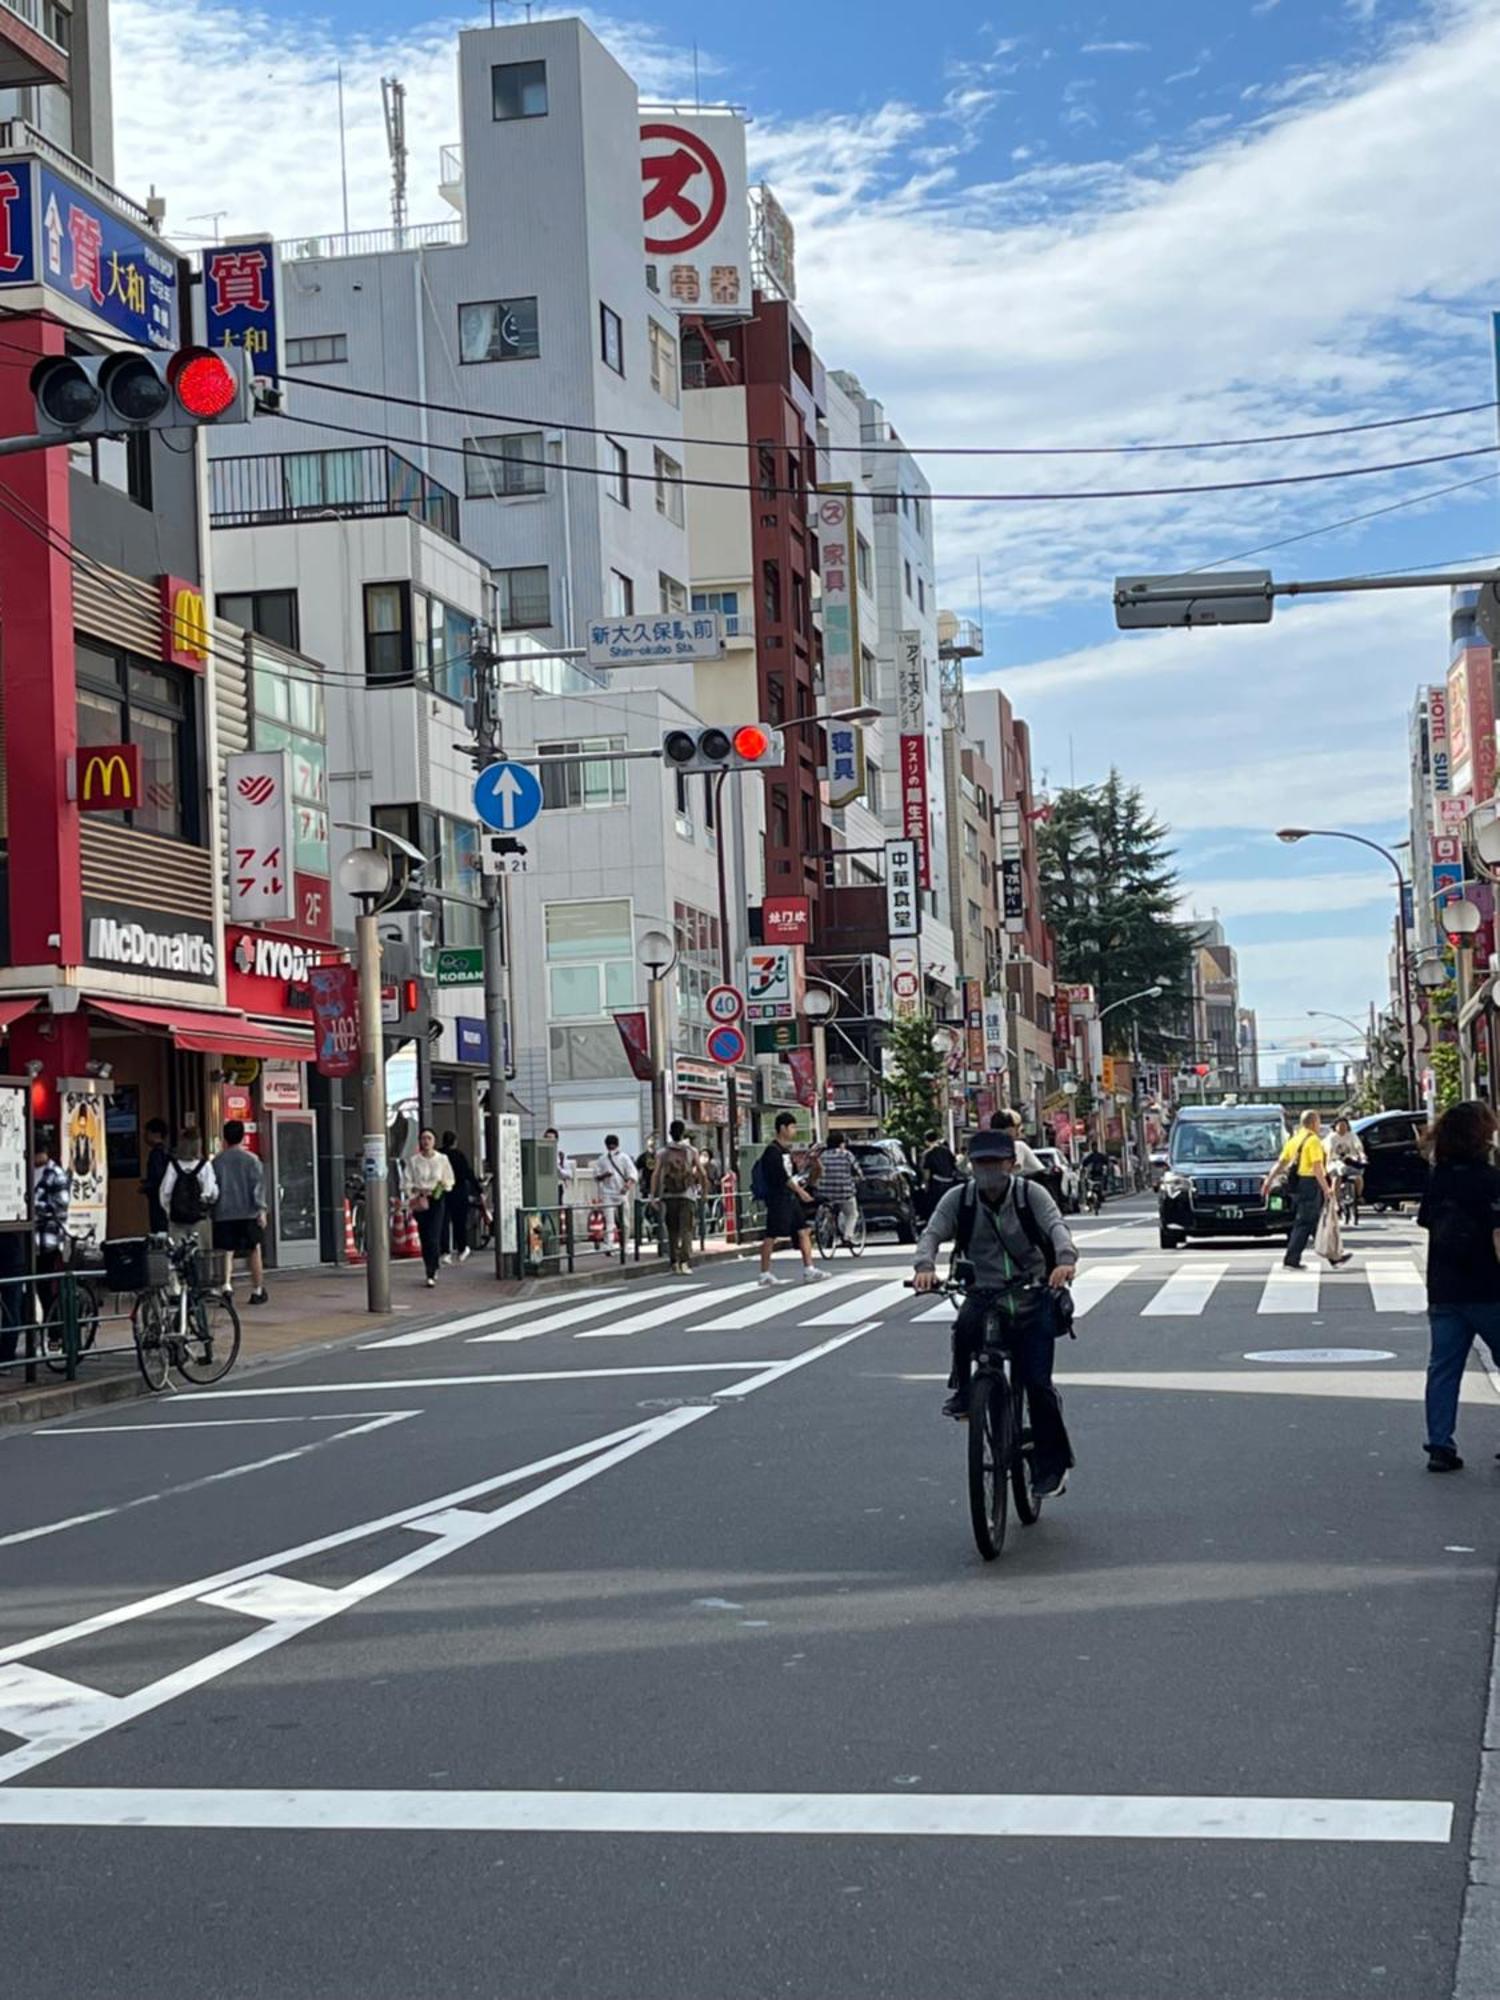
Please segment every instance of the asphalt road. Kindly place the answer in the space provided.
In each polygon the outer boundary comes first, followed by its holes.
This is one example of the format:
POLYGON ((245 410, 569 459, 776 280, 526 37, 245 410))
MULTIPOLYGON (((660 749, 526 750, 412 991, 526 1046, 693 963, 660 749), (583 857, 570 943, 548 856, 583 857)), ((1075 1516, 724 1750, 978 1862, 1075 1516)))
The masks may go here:
POLYGON ((1265 1246, 1160 1253, 1143 1203, 1083 1221, 1079 1335, 1058 1360, 1080 1463, 1069 1492, 986 1566, 969 1538, 960 1428, 939 1418, 947 1334, 897 1287, 905 1257, 879 1246, 821 1286, 758 1292, 742 1264, 432 1330, 0 1440, 0 1848, 6 1989, 31 2000, 304 2000, 742 1999, 950 1994, 1102 2000, 1451 2000, 1494 1628, 1500 1399, 1474 1367, 1461 1416, 1462 1478, 1425 1474, 1419 1390, 1425 1338, 1409 1223, 1362 1223, 1352 1268, 1286 1289, 1265 1246))

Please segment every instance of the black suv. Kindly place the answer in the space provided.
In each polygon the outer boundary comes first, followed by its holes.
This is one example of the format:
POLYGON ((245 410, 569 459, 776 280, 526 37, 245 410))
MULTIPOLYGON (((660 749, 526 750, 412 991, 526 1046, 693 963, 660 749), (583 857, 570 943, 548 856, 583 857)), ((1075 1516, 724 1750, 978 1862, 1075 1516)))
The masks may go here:
POLYGON ((1396 1206, 1405 1201, 1420 1201, 1426 1186, 1429 1165, 1417 1142, 1427 1126, 1424 1114, 1406 1111, 1388 1111, 1356 1120, 1352 1127, 1366 1155, 1362 1205, 1379 1209, 1396 1206))
POLYGON ((1283 1113, 1275 1104, 1180 1107, 1170 1132, 1168 1164, 1158 1186, 1160 1247, 1176 1249, 1189 1237, 1286 1235, 1292 1218, 1284 1194, 1273 1192, 1267 1202, 1260 1193, 1265 1178, 1278 1159, 1288 1131, 1283 1113))
POLYGON ((901 1243, 916 1243, 919 1231, 915 1199, 918 1177, 895 1140, 853 1141, 849 1148, 858 1177, 857 1200, 868 1225, 892 1227, 901 1243))

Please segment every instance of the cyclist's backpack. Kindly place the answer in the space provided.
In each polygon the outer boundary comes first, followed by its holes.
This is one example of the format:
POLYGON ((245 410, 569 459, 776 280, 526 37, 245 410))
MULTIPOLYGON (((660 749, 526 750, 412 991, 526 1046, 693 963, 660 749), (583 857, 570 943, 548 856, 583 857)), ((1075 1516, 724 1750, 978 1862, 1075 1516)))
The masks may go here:
MULTIPOLYGON (((1022 1227, 1033 1247, 1042 1254, 1049 1277, 1057 1262, 1050 1235, 1043 1230, 1032 1208, 1026 1181, 1021 1176, 1013 1176, 1011 1196, 1022 1227)), ((978 1213, 978 1192, 971 1180, 964 1188, 955 1234, 953 1255, 960 1258, 966 1256, 978 1213)))
POLYGON ((175 1161, 176 1177, 170 1197, 168 1212, 170 1222, 185 1226, 192 1226, 202 1221, 207 1211, 201 1177, 202 1167, 200 1162, 187 1167, 175 1161))
POLYGON ((750 1191, 754 1199, 767 1204, 772 1200, 773 1189, 767 1165, 769 1148, 758 1156, 752 1170, 750 1191))
POLYGON ((659 1185, 663 1196, 685 1196, 691 1191, 694 1177, 692 1157, 685 1145, 672 1142, 662 1151, 659 1161, 659 1185))

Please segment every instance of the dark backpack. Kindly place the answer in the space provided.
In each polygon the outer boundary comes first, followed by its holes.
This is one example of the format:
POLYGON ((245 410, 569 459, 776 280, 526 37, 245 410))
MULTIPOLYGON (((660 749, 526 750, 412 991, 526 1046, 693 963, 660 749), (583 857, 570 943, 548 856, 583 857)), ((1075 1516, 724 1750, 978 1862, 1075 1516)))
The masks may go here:
MULTIPOLYGON (((1028 1181, 1020 1176, 1013 1176, 1009 1195, 1028 1240, 1042 1255, 1049 1279, 1058 1262, 1049 1232, 1044 1231, 1032 1205, 1028 1181)), ((978 1214, 979 1201, 976 1187, 971 1179, 964 1187, 954 1239, 953 1256, 955 1261, 966 1256, 978 1214)), ((1049 1289, 1044 1297, 1044 1309, 1049 1313, 1053 1338, 1074 1337, 1074 1304, 1067 1290, 1053 1291, 1049 1289)))
POLYGON ((775 1192, 768 1165, 769 1154, 774 1148, 767 1148, 757 1159, 752 1170, 751 1183, 751 1195, 758 1201, 769 1205, 775 1192))
POLYGON ((176 1176, 169 1202, 168 1215, 171 1222, 190 1227, 202 1221, 207 1211, 201 1178, 202 1162, 187 1166, 174 1161, 176 1176))

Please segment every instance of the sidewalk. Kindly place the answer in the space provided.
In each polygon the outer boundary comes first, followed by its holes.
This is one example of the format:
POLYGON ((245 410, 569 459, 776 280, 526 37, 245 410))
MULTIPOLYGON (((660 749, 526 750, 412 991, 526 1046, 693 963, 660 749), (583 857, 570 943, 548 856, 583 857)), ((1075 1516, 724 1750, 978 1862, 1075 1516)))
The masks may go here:
MULTIPOLYGON (((493 1252, 475 1253, 466 1264, 442 1267, 435 1291, 425 1289, 421 1259, 393 1259, 391 1266, 391 1313, 373 1315, 366 1306, 364 1264, 267 1273, 268 1305, 250 1307, 248 1279, 238 1281, 234 1295, 244 1331, 237 1371, 394 1330, 405 1330, 536 1295, 539 1300, 585 1287, 662 1275, 665 1261, 644 1243, 639 1264, 631 1255, 625 1264, 591 1249, 579 1251, 575 1273, 520 1281, 495 1279, 493 1252)), ((77 1379, 71 1383, 38 1364, 36 1384, 28 1385, 20 1369, 0 1373, 0 1425, 54 1418, 80 1409, 148 1393, 131 1352, 81 1356, 77 1379)), ((695 1253, 695 1263, 713 1262, 741 1254, 734 1246, 711 1240, 707 1250, 695 1253)), ((100 1328, 100 1342, 114 1345, 129 1340, 128 1323, 115 1319, 100 1328)))

